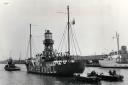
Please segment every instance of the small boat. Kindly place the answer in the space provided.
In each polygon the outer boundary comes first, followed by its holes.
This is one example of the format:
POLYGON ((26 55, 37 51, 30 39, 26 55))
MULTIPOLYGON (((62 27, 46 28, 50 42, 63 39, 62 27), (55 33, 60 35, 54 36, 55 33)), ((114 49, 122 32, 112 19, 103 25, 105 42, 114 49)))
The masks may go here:
POLYGON ((6 64, 4 68, 6 71, 16 71, 20 70, 20 68, 16 66, 14 65, 16 64, 14 64, 12 59, 9 59, 8 62, 7 66, 6 64))
POLYGON ((102 75, 104 74, 98 76, 103 80, 110 81, 122 81, 124 77, 121 75, 113 75, 115 76, 109 75, 102 75))
POLYGON ((88 75, 89 77, 94 76, 98 77, 102 80, 111 81, 122 81, 124 77, 121 75, 117 74, 115 70, 113 70, 113 73, 110 69, 109 73, 105 74, 101 73, 102 74, 98 74, 94 71, 93 70, 90 74, 89 72, 88 75))
POLYGON ((123 81, 123 77, 124 78, 122 75, 116 74, 108 74, 110 75, 104 74, 103 73, 97 76, 99 77, 103 80, 110 81, 123 81))
POLYGON ((5 65, 4 69, 7 71, 16 71, 20 70, 20 68, 16 66, 5 65))
POLYGON ((87 76, 89 75, 85 76, 79 74, 75 74, 74 76, 76 81, 77 80, 83 82, 92 83, 96 83, 100 82, 101 79, 99 77, 95 76, 87 76))

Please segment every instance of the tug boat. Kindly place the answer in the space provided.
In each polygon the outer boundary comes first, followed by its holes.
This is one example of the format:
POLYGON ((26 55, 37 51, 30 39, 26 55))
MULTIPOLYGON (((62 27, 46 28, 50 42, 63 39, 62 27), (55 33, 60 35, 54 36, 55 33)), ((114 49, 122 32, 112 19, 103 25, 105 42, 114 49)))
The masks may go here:
POLYGON ((10 59, 9 58, 8 63, 9 64, 5 65, 4 69, 7 71, 19 71, 21 69, 19 67, 15 66, 15 65, 12 59, 10 59))
POLYGON ((70 50, 70 34, 69 34, 71 30, 70 27, 71 27, 71 23, 69 17, 69 6, 67 6, 68 17, 68 21, 67 25, 68 29, 68 51, 63 53, 61 52, 57 52, 57 54, 53 48, 54 40, 53 42, 52 36, 52 32, 51 34, 50 30, 46 30, 44 34, 45 39, 44 40, 43 42, 44 46, 44 51, 43 51, 39 54, 35 55, 35 57, 32 57, 31 42, 32 35, 31 34, 31 23, 30 26, 30 56, 27 60, 26 58, 26 64, 27 72, 29 73, 42 74, 49 75, 66 76, 73 76, 74 73, 82 73, 84 70, 85 66, 84 61, 77 59, 76 58, 80 56, 76 55, 71 55, 70 50))

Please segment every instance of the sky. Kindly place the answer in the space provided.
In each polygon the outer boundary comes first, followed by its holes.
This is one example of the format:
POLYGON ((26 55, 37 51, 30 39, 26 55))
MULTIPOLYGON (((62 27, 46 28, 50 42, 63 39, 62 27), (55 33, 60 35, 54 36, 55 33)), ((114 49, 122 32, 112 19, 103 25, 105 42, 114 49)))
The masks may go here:
POLYGON ((59 44, 67 22, 67 14, 66 16, 67 10, 67 5, 69 5, 70 9, 70 18, 71 22, 74 18, 75 20, 75 25, 71 28, 75 31, 80 50, 81 50, 81 55, 90 55, 108 53, 113 50, 117 49, 116 39, 112 39, 115 35, 117 31, 118 32, 120 36, 120 46, 124 45, 128 46, 128 23, 127 25, 128 19, 128 1, 126 0, 0 0, 0 60, 3 60, 8 58, 11 57, 15 59, 19 59, 19 57, 22 59, 28 58, 28 53, 29 31, 29 25, 32 24, 32 34, 33 38, 32 42, 33 52, 33 56, 37 53, 41 53, 44 48, 43 43, 45 30, 48 29, 53 33, 54 47, 56 50, 59 46, 59 44))

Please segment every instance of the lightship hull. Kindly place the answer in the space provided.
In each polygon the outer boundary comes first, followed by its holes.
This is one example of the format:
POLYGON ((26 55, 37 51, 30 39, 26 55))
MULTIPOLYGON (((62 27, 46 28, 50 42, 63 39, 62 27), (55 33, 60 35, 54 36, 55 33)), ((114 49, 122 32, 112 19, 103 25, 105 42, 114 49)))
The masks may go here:
POLYGON ((83 72, 85 67, 84 62, 80 61, 70 62, 63 63, 53 64, 55 62, 53 61, 49 62, 43 62, 42 65, 35 65, 35 66, 31 64, 26 64, 28 74, 29 73, 42 74, 51 75, 66 76, 73 76, 74 73, 82 73, 83 72))

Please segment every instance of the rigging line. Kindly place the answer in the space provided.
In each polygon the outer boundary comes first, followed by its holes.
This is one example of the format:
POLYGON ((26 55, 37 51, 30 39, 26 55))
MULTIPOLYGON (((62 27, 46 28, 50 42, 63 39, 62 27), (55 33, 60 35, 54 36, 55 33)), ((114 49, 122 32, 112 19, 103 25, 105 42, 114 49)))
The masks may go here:
POLYGON ((75 40, 73 36, 74 35, 72 35, 74 46, 76 55, 78 55, 77 50, 76 43, 75 45, 75 40))
POLYGON ((33 56, 33 51, 34 53, 33 48, 35 47, 34 38, 32 38, 31 41, 32 46, 31 50, 32 50, 31 56, 33 56))
POLYGON ((33 51, 31 51, 35 54, 37 51, 41 51, 36 49, 40 46, 40 48, 42 44, 41 40, 36 38, 37 39, 33 38, 32 39, 33 50, 32 48, 33 51), (37 40, 38 42, 39 43, 36 42, 37 40))
POLYGON ((33 47, 32 51, 33 53, 32 54, 37 51, 34 50, 36 50, 36 46, 35 42, 33 41, 35 41, 34 38, 31 39, 33 47), (35 49, 34 49, 34 48, 35 48, 35 49))
MULTIPOLYGON (((68 49, 63 46, 66 46, 67 47, 67 45, 66 44, 68 44, 66 43, 67 40, 66 40, 67 38, 65 38, 66 37, 66 33, 65 33, 65 36, 63 37, 63 42, 62 42, 62 45, 60 50, 62 51, 63 50, 63 51, 66 51, 68 49), (65 48, 65 49, 64 48, 65 48)), ((66 31, 65 31, 66 32, 66 31)))
MULTIPOLYGON (((64 40, 63 38, 65 38, 66 29, 65 29, 62 36, 58 49, 58 51, 61 50, 60 47, 63 48, 61 46, 64 40)), ((66 27, 67 29, 67 24, 66 27)))
POLYGON ((41 25, 33 24, 31 25, 33 26, 37 26, 41 27, 41 25))
POLYGON ((79 46, 78 42, 75 31, 74 30, 74 35, 76 43, 78 47, 78 49, 80 53, 80 56, 82 54, 79 46))
MULTIPOLYGON (((35 29, 41 29, 45 26, 35 24, 31 24, 31 26, 37 27, 39 27, 35 29)), ((34 29, 33 28, 33 30, 34 30, 34 29)))
POLYGON ((75 31, 73 32, 76 43, 78 47, 78 49, 80 53, 81 56, 81 52, 77 39, 76 40, 76 35, 75 31))
POLYGON ((67 48, 67 41, 66 43, 67 40, 66 36, 68 32, 67 33, 68 29, 67 31, 68 27, 68 25, 66 25, 65 30, 63 42, 62 46, 61 51, 63 47, 64 48, 66 49, 64 49, 66 52, 67 48), (66 47, 66 48, 64 47, 65 45, 66 47))
POLYGON ((37 37, 39 37, 37 38, 44 36, 42 35, 38 35, 34 36, 34 38, 37 37))
POLYGON ((72 36, 71 40, 72 39, 75 50, 76 56, 78 54, 76 49, 75 40, 73 34, 74 36, 73 31, 71 27, 71 36, 72 34, 71 38, 72 36))
POLYGON ((72 37, 71 35, 72 39, 71 37, 74 47, 74 50, 77 56, 77 52, 75 42, 74 40, 72 28, 71 29, 71 33, 72 37))
POLYGON ((76 43, 78 47, 78 49, 80 53, 80 56, 82 54, 78 43, 78 40, 75 38, 76 43))
POLYGON ((74 42, 73 35, 71 33, 71 37, 72 41, 71 39, 72 51, 73 53, 77 54, 76 47, 74 42))
POLYGON ((61 42, 60 42, 58 51, 61 51, 62 50, 65 37, 65 35, 63 35, 62 39, 61 37, 61 42))
POLYGON ((30 39, 29 40, 27 47, 26 57, 27 59, 29 49, 30 39))
POLYGON ((67 33, 68 29, 67 31, 68 28, 66 24, 66 26, 64 36, 61 49, 62 52, 62 48, 65 52, 67 52, 67 44, 68 46, 67 42, 67 38, 65 38, 68 32, 67 33), (65 45, 66 47, 64 47, 65 45))
POLYGON ((72 30, 72 35, 74 44, 76 55, 78 55, 77 50, 77 44, 75 43, 75 39, 73 31, 72 30))
POLYGON ((61 39, 61 40, 58 47, 58 52, 60 49, 60 47, 64 36, 64 32, 61 39))

